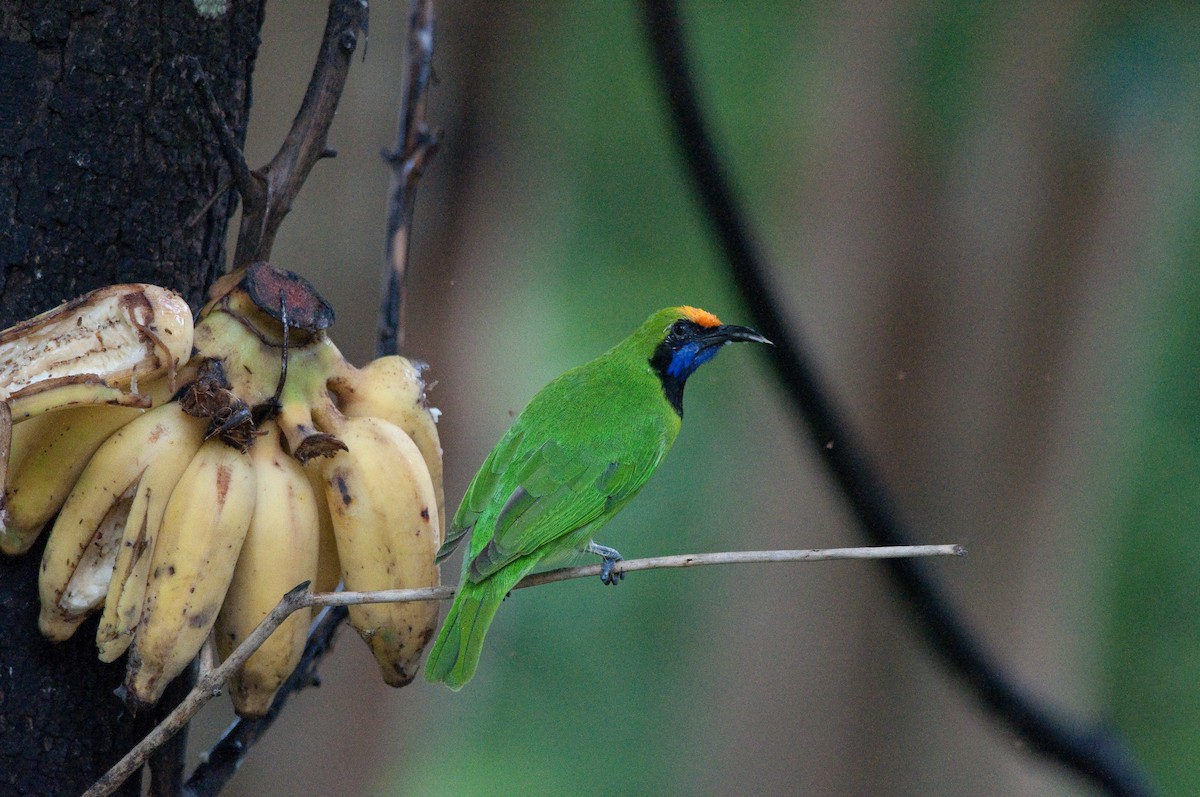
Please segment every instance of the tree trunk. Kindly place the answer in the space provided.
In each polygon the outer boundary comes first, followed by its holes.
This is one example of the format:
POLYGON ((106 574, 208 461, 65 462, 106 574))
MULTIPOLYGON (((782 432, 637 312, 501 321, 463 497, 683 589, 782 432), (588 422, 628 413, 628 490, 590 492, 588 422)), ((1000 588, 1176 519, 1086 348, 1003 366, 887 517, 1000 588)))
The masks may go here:
MULTIPOLYGON (((177 289, 196 307, 207 285, 224 266, 226 227, 235 204, 226 183, 229 172, 217 146, 212 124, 183 68, 183 58, 196 58, 235 133, 244 136, 250 101, 249 83, 259 39, 264 0, 234 2, 222 17, 202 19, 188 0, 54 0, 0 0, 0 326, 6 326, 100 285, 143 280, 177 289)), ((93 642, 96 620, 85 623, 70 641, 52 646, 37 634, 37 572, 44 540, 22 558, 0 558, 0 795, 67 795, 80 793, 143 735, 153 717, 132 717, 112 692, 122 681, 124 663, 100 664, 93 642)), ((133 778, 119 794, 139 794, 138 778, 133 778)))

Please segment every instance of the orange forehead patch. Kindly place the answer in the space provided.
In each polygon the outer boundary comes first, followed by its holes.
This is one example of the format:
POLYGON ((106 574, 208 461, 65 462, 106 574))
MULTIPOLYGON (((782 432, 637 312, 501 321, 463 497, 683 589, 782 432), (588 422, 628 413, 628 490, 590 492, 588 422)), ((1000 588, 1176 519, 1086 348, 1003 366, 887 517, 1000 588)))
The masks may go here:
POLYGON ((706 328, 719 326, 721 323, 717 316, 710 312, 691 306, 681 306, 679 309, 683 316, 700 326, 706 328))

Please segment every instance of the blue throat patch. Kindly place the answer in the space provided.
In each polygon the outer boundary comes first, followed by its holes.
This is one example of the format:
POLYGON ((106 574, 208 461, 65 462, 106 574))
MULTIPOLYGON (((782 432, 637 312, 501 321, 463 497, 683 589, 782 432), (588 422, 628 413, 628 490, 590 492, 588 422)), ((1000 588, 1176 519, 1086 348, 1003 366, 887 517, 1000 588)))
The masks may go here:
POLYGON ((711 345, 701 349, 699 342, 691 342, 674 351, 672 358, 666 370, 667 374, 678 379, 685 380, 701 365, 713 358, 721 347, 720 345, 711 345))

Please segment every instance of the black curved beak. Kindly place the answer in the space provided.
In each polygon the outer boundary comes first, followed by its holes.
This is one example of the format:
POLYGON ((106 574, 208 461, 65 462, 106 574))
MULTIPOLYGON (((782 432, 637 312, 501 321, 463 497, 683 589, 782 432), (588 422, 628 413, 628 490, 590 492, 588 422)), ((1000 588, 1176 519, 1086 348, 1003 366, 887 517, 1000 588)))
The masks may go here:
POLYGON ((723 324, 704 331, 702 338, 706 347, 716 345, 723 345, 730 342, 754 342, 772 345, 772 342, 756 331, 748 327, 723 324))

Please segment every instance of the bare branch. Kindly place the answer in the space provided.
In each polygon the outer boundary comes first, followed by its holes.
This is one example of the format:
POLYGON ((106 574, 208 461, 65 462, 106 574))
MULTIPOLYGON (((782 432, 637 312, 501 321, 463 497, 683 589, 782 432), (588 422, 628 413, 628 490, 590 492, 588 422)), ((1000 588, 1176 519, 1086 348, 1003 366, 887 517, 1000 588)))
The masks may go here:
POLYGON ((365 37, 368 15, 367 0, 332 0, 318 57, 302 104, 280 149, 269 164, 255 173, 266 182, 265 194, 252 204, 243 195, 243 212, 234 259, 235 268, 259 260, 268 260, 276 233, 310 171, 317 161, 332 154, 327 145, 327 138, 360 35, 365 37))
MULTIPOLYGON (((309 593, 307 582, 291 590, 244 641, 216 668, 202 675, 186 698, 150 733, 84 793, 83 797, 105 797, 113 792, 132 774, 137 771, 152 753, 184 728, 205 703, 220 693, 222 687, 236 671, 294 611, 311 606, 344 606, 368 603, 393 603, 452 599, 457 590, 452 586, 361 592, 309 593)), ((859 548, 724 552, 689 554, 621 561, 614 568, 614 573, 719 564, 818 561, 841 559, 876 559, 906 557, 961 556, 966 552, 962 545, 926 545, 859 548)), ((550 571, 525 577, 515 588, 520 589, 571 579, 597 576, 600 572, 599 564, 550 571)))
POLYGON ((266 715, 255 719, 237 718, 207 753, 188 778, 181 793, 185 797, 213 797, 218 794, 248 756, 253 746, 278 718, 292 695, 310 686, 317 686, 320 682, 316 669, 332 646, 334 635, 347 616, 346 607, 331 607, 324 610, 312 624, 300 663, 278 691, 266 715))
POLYGON ((440 142, 441 132, 430 132, 426 119, 428 89, 432 74, 435 18, 432 0, 412 0, 407 48, 408 58, 405 76, 396 149, 382 154, 394 169, 387 224, 386 269, 379 319, 377 356, 396 354, 403 342, 406 281, 411 229, 417 184, 428 162, 434 155, 440 142))
POLYGON ((183 701, 152 731, 91 787, 85 792, 83 797, 104 797, 112 793, 131 775, 138 770, 152 753, 177 733, 184 729, 197 712, 212 698, 220 694, 222 686, 283 622, 293 612, 311 604, 312 594, 307 591, 309 583, 305 582, 290 591, 259 625, 220 666, 198 679, 196 685, 183 701))
MULTIPOLYGON (((967 550, 961 545, 922 545, 917 546, 860 547, 850 548, 789 550, 743 551, 687 554, 619 561, 613 567, 614 574, 657 569, 667 569, 724 564, 824 561, 847 559, 881 559, 938 556, 964 556, 967 550)), ((455 587, 445 585, 436 587, 358 592, 319 593, 313 594, 313 605, 346 606, 362 604, 452 599, 457 591, 455 587)), ((596 564, 554 570, 533 574, 520 581, 514 589, 523 589, 573 579, 593 577, 600 575, 602 565, 596 564)))
MULTIPOLYGON (((235 133, 229 124, 213 92, 208 79, 196 58, 184 55, 181 59, 184 73, 195 87, 204 109, 215 131, 222 154, 231 171, 232 179, 242 199, 244 208, 265 202, 265 188, 262 178, 252 173, 246 161, 235 133)), ((214 195, 214 199, 223 192, 227 185, 214 195)), ((204 209, 210 206, 214 200, 210 199, 204 209)))

